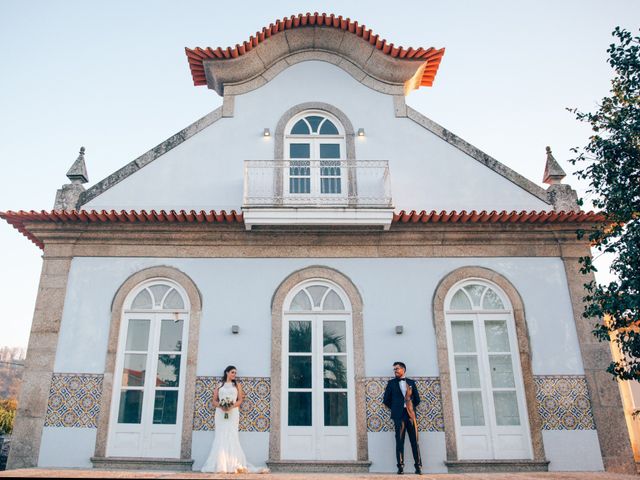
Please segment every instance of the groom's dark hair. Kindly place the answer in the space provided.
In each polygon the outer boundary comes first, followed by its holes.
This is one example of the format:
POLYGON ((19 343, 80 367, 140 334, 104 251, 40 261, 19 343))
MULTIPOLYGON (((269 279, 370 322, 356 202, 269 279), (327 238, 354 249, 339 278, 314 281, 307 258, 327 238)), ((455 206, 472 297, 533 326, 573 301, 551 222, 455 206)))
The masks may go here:
POLYGON ((398 361, 397 361, 393 363, 393 366, 399 366, 405 370, 407 369, 405 363, 398 361))

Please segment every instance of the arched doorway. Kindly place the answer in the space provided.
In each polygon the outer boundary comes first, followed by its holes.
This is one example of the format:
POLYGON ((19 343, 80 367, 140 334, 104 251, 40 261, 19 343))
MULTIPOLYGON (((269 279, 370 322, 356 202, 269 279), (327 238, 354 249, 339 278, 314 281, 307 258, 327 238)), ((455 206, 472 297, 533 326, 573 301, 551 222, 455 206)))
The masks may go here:
POLYGON ((532 459, 532 450, 526 401, 513 309, 507 296, 498 285, 481 278, 467 278, 453 285, 447 293, 444 302, 448 357, 451 374, 451 387, 458 459, 464 460, 532 459))
POLYGON ((187 293, 178 283, 165 278, 152 278, 131 289, 123 304, 115 366, 106 454, 111 457, 180 458, 184 411, 190 312, 191 307, 187 293))
POLYGON ((345 292, 335 283, 322 279, 310 279, 295 286, 285 297, 282 319, 282 387, 281 402, 282 458, 290 460, 357 460, 354 347, 351 304, 345 292))

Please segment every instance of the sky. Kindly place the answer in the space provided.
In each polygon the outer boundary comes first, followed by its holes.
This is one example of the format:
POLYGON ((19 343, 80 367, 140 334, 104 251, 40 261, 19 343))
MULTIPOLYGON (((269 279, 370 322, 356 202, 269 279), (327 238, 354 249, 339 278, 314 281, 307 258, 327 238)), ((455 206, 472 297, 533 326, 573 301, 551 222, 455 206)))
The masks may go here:
MULTIPOLYGON (((600 99, 608 94, 612 72, 606 61, 612 31, 617 24, 638 33, 640 22, 640 2, 633 0, 591 1, 418 1, 248 1, 236 4, 207 1, 40 1, 0 0, 0 210, 52 210, 57 188, 68 181, 65 174, 77 156, 80 146, 85 146, 90 186, 222 104, 215 91, 193 85, 183 47, 233 46, 279 18, 309 11, 333 13, 357 20, 397 46, 447 48, 433 88, 422 88, 408 95, 407 104, 541 186, 547 144, 568 174, 573 170, 566 160, 572 157, 571 148, 587 144, 590 130, 565 109, 595 110, 600 99)), ((0 345, 23 346, 27 344, 42 262, 40 250, 7 224, 0 221, 0 345)), ((583 196, 586 186, 570 175, 565 179, 583 196)), ((606 263, 601 266, 601 281, 606 280, 606 263)))

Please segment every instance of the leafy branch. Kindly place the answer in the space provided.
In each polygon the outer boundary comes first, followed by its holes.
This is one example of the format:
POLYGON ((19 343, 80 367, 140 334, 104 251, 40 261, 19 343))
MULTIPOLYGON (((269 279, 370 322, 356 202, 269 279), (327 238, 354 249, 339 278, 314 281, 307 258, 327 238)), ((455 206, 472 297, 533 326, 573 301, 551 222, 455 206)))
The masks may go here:
MULTIPOLYGON (((575 173, 580 179, 588 181, 589 187, 587 191, 595 208, 604 214, 607 221, 588 231, 578 231, 578 239, 586 235, 594 248, 601 253, 611 253, 615 255, 611 268, 617 279, 603 286, 594 281, 586 282, 585 310, 582 317, 599 319, 592 332, 601 341, 613 341, 623 354, 620 360, 611 362, 607 369, 615 378, 625 380, 640 380, 640 226, 638 222, 640 218, 640 38, 617 26, 612 33, 616 41, 608 47, 608 62, 614 72, 609 96, 603 99, 595 112, 587 113, 572 109, 578 121, 590 124, 593 133, 585 147, 572 149, 575 155, 570 163, 583 167, 575 173)), ((581 273, 588 274, 596 271, 592 258, 586 256, 579 259, 581 273)))

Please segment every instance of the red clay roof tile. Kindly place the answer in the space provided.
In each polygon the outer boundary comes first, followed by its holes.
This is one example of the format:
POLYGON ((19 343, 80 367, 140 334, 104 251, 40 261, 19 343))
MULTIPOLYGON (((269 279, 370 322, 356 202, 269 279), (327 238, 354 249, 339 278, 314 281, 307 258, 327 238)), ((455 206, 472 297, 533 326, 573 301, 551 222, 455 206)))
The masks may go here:
POLYGON ((185 48, 186 53, 195 86, 207 85, 203 61, 210 59, 223 59, 236 58, 249 52, 273 35, 283 31, 310 25, 318 25, 336 28, 352 33, 373 45, 377 49, 394 58, 423 59, 426 63, 420 84, 422 86, 432 86, 440 63, 445 52, 445 48, 437 49, 432 47, 415 49, 411 47, 407 49, 401 46, 397 47, 380 38, 364 25, 359 25, 357 21, 330 14, 316 12, 294 15, 277 20, 253 35, 241 45, 236 44, 235 48, 229 47, 223 49, 219 47, 215 48, 208 47, 204 49, 197 47, 193 49, 185 48))
POLYGON ((602 214, 591 211, 587 212, 581 211, 574 212, 554 211, 545 212, 527 211, 504 211, 499 212, 495 211, 462 211, 440 212, 432 211, 428 213, 424 210, 418 213, 414 210, 407 212, 403 210, 398 213, 394 213, 393 223, 503 223, 534 223, 538 224, 549 223, 590 223, 604 222, 607 218, 602 214))
POLYGON ((220 212, 212 211, 179 210, 161 211, 152 210, 148 212, 144 210, 136 211, 95 210, 65 211, 60 210, 47 212, 43 210, 39 212, 33 211, 15 211, 0 212, 0 218, 5 220, 40 248, 44 247, 43 242, 25 228, 25 222, 93 223, 150 223, 165 222, 190 223, 194 222, 201 223, 243 223, 243 215, 233 210, 229 213, 222 209, 220 212))

